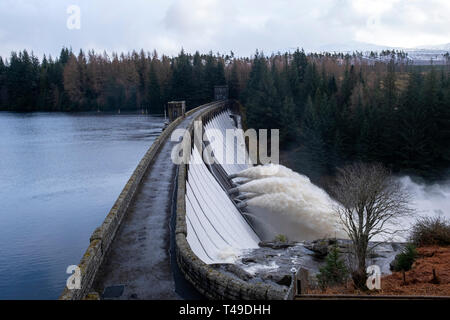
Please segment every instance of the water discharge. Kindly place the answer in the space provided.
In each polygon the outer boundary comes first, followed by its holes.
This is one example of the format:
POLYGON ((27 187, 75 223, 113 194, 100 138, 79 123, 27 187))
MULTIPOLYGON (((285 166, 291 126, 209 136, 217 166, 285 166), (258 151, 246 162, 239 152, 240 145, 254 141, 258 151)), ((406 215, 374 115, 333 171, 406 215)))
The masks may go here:
MULTIPOLYGON (((298 241, 305 240, 312 240, 324 237, 348 238, 340 225, 339 219, 333 209, 340 204, 335 201, 323 190, 312 183, 309 178, 281 165, 272 165, 255 166, 231 176, 231 178, 246 179, 244 183, 231 190, 231 193, 241 192, 236 198, 241 200, 240 205, 254 217, 258 217, 260 222, 258 227, 260 235, 264 240, 271 240, 278 234, 286 235, 290 240, 298 241), (272 228, 267 228, 268 224, 272 228)), ((408 233, 401 230, 408 230, 417 218, 439 216, 450 219, 450 181, 431 185, 421 184, 416 182, 408 176, 398 177, 402 186, 412 197, 411 207, 417 212, 411 217, 406 217, 393 226, 397 233, 391 240, 404 241, 408 240, 408 233)), ((388 240, 385 236, 380 235, 372 239, 376 241, 388 240)))
POLYGON ((295 178, 301 180, 305 180, 310 181, 309 178, 294 171, 282 165, 268 164, 269 165, 251 167, 240 172, 231 177, 239 177, 251 179, 259 179, 267 177, 278 177, 295 178))
POLYGON ((258 166, 247 169, 233 176, 250 179, 247 183, 237 186, 237 190, 244 193, 258 194, 246 201, 247 210, 268 223, 275 231, 263 230, 265 234, 276 235, 276 233, 286 235, 289 239, 297 241, 306 240, 311 240, 324 237, 330 237, 347 238, 339 224, 339 219, 333 210, 333 206, 339 205, 329 197, 327 193, 312 183, 309 178, 281 165, 258 166))

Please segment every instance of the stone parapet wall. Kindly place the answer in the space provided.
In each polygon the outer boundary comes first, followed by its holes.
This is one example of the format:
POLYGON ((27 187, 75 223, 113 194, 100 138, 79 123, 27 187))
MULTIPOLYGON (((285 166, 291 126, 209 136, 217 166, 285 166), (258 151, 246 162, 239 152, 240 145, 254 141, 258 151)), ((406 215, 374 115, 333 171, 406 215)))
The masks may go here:
MULTIPOLYGON (((65 288, 59 299, 62 300, 80 300, 87 296, 98 271, 120 225, 134 196, 136 191, 139 187, 143 177, 147 171, 153 160, 158 153, 162 146, 170 136, 175 128, 185 119, 180 117, 167 126, 167 127, 153 143, 142 159, 133 173, 107 216, 101 226, 94 231, 90 239, 90 244, 82 258, 79 265, 81 273, 81 289, 71 290, 65 288)), ((199 107, 186 113, 185 117, 189 117, 196 112, 213 104, 210 103, 199 107)))

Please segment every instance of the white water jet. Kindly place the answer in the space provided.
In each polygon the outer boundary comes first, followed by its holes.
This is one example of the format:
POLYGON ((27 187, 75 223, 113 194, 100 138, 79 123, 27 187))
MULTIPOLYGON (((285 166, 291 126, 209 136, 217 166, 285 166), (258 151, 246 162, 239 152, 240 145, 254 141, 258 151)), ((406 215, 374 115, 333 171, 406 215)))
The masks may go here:
POLYGON ((326 192, 311 183, 309 178, 281 165, 268 165, 249 168, 237 174, 237 176, 253 179, 237 188, 240 192, 247 192, 260 194, 246 201, 248 211, 262 218, 275 229, 277 233, 286 235, 289 239, 297 241, 318 239, 324 237, 331 237, 346 238, 346 234, 340 226, 338 217, 332 208, 338 204, 330 198, 326 192))
POLYGON ((272 164, 267 164, 269 165, 251 167, 240 172, 235 175, 238 177, 253 179, 259 179, 269 177, 279 177, 292 178, 296 179, 303 180, 310 182, 309 178, 294 171, 284 166, 280 165, 272 164))

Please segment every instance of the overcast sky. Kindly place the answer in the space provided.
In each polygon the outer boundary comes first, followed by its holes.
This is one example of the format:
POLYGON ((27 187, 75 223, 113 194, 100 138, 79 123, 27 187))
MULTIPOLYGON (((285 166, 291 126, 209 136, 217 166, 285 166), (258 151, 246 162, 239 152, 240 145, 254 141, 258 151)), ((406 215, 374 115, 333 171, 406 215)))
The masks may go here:
POLYGON ((77 52, 80 48, 101 51, 126 51, 142 48, 147 51, 155 50, 171 55, 176 54, 182 47, 189 52, 198 51, 227 53, 231 51, 240 56, 253 54, 257 48, 263 50, 266 54, 301 47, 307 50, 319 50, 335 44, 362 42, 398 47, 441 44, 450 42, 450 0, 297 0, 143 0, 0 0, 0 55, 8 58, 12 50, 28 49, 40 56, 44 53, 58 54, 62 46, 72 47, 77 52), (67 8, 71 5, 78 5, 81 10, 81 30, 69 30, 66 25, 68 17, 67 8))

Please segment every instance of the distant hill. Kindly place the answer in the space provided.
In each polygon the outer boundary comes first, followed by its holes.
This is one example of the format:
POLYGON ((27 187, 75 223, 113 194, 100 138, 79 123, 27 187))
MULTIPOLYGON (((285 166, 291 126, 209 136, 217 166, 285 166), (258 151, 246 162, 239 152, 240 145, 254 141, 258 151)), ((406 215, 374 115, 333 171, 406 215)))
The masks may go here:
POLYGON ((352 40, 347 42, 337 43, 328 44, 320 46, 308 51, 323 52, 352 52, 357 51, 364 52, 371 51, 394 50, 401 50, 406 52, 427 51, 450 51, 450 43, 433 45, 419 46, 411 48, 399 47, 395 47, 384 45, 378 45, 370 43, 361 42, 352 40))
POLYGON ((395 49, 394 47, 378 45, 374 44, 355 41, 349 41, 344 43, 337 43, 329 44, 318 47, 315 51, 326 52, 347 52, 360 51, 364 52, 369 51, 380 51, 388 49, 395 49))
POLYGON ((429 46, 419 46, 414 49, 427 50, 435 50, 450 51, 450 43, 446 43, 446 44, 435 45, 429 46))

